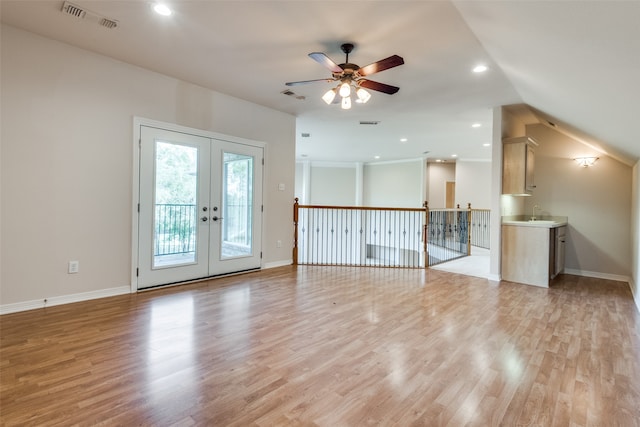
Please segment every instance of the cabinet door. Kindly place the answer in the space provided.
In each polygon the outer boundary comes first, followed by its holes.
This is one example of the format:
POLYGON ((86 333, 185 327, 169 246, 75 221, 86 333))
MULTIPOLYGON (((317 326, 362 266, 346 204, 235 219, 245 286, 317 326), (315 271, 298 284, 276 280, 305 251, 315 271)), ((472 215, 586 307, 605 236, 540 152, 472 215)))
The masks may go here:
POLYGON ((532 192, 535 188, 534 176, 535 164, 535 152, 534 147, 529 144, 526 145, 525 183, 525 190, 528 192, 532 192))
POLYGON ((554 267, 554 276, 564 272, 565 258, 566 235, 565 237, 566 227, 557 227, 556 230, 555 254, 554 267))

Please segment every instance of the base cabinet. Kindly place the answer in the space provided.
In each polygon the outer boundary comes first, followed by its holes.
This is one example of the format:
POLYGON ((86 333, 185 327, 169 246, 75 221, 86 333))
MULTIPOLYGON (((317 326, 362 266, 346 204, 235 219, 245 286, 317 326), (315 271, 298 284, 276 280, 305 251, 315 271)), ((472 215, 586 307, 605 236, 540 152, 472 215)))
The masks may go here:
POLYGON ((566 231, 566 225, 561 227, 553 228, 552 231, 553 234, 551 242, 550 253, 551 257, 550 262, 551 269, 550 273, 550 277, 553 278, 564 271, 565 259, 566 231))
POLYGON ((552 279, 564 270, 565 236, 566 226, 551 228, 541 227, 502 225, 502 270, 501 275, 503 280, 543 287, 548 287, 552 279))

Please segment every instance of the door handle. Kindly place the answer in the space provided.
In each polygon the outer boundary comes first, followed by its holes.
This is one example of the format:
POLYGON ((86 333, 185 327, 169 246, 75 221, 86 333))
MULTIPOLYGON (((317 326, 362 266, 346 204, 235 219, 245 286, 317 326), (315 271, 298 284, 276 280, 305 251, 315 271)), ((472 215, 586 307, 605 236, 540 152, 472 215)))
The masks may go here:
POLYGON ((217 221, 223 219, 222 217, 215 216, 213 217, 212 218, 213 221, 217 221))
POLYGON ((203 216, 202 218, 201 216, 201 221, 204 222, 205 222, 209 219, 208 218, 207 216, 203 216))

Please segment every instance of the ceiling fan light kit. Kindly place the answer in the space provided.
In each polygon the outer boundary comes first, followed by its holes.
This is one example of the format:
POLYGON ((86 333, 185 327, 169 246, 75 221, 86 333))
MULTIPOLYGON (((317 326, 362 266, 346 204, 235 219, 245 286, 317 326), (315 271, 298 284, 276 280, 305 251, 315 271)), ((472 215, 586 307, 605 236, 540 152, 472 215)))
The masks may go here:
POLYGON ((369 92, 362 88, 357 88, 356 92, 358 99, 355 101, 361 103, 365 103, 371 98, 371 94, 369 92))
POLYGON ((337 86, 324 93, 322 99, 329 105, 335 103, 337 93, 342 98, 340 102, 342 109, 351 109, 351 92, 355 92, 356 97, 355 102, 360 103, 366 103, 372 96, 366 89, 377 91, 391 95, 397 93, 400 88, 366 79, 363 77, 404 64, 404 59, 396 54, 363 67, 349 63, 349 54, 355 46, 351 43, 341 44, 341 50, 347 55, 344 64, 337 64, 322 52, 312 52, 308 56, 332 72, 332 78, 292 82, 287 82, 286 86, 291 86, 321 81, 332 82, 340 82, 337 86))
POLYGON ((330 105, 334 100, 336 96, 336 89, 331 89, 325 93, 322 97, 322 98, 325 102, 326 103, 330 105))

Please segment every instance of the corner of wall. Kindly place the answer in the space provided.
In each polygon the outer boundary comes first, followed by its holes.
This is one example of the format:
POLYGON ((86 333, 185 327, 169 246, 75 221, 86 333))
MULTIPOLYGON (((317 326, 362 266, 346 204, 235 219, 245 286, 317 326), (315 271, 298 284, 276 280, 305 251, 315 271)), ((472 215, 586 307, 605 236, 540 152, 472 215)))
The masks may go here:
POLYGON ((629 281, 630 288, 634 298, 638 311, 640 311, 640 223, 640 160, 632 167, 632 176, 631 213, 632 223, 630 224, 631 232, 631 257, 632 261, 631 272, 631 277, 629 281))

